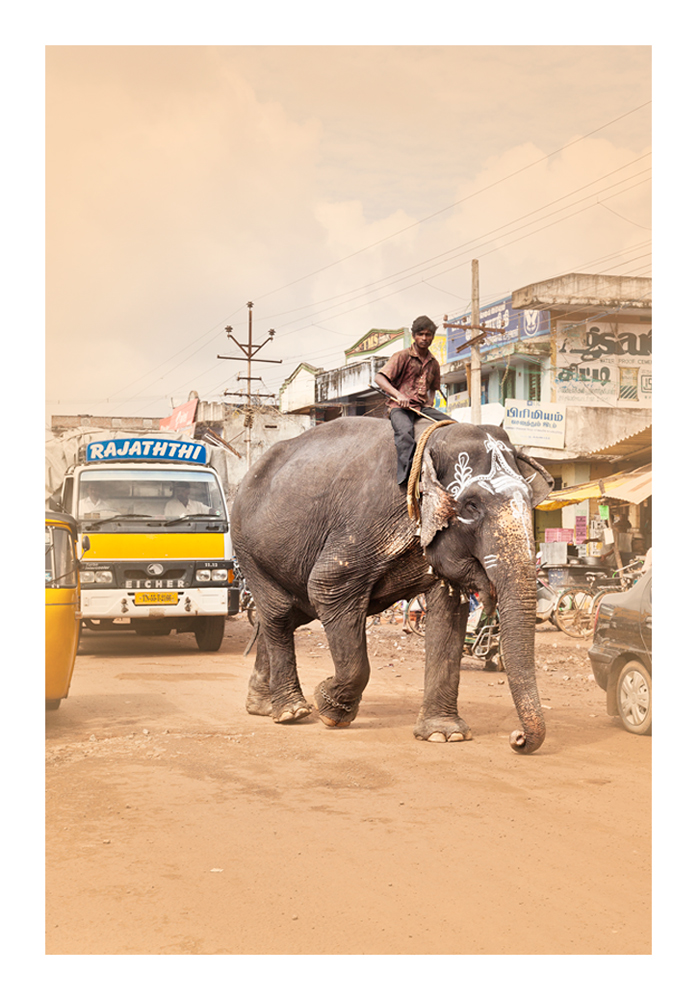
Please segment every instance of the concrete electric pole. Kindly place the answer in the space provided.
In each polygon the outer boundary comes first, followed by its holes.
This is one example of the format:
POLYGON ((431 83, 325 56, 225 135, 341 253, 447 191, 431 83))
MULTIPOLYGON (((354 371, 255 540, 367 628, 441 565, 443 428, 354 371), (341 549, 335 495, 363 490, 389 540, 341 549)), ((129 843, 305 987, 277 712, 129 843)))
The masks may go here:
POLYGON ((480 425, 481 421, 481 367, 480 344, 489 333, 502 333, 503 329, 480 326, 479 291, 479 261, 474 259, 471 263, 472 284, 471 289, 471 324, 448 322, 448 317, 444 315, 444 328, 455 329, 466 331, 466 338, 463 344, 456 348, 456 354, 468 348, 471 348, 471 360, 466 369, 471 407, 471 423, 480 425), (471 331, 469 338, 467 331, 471 331))
MULTIPOLYGON (((471 345, 471 411, 473 424, 479 425, 481 421, 481 360, 479 344, 471 345)), ((471 295, 472 325, 475 329, 479 328, 480 321, 479 308, 479 260, 473 259, 471 263, 471 276, 472 290, 471 295)))
MULTIPOLYGON (((247 376, 237 375, 238 381, 247 381, 247 393, 236 392, 230 393, 226 391, 223 395, 246 396, 247 400, 247 412, 245 418, 246 463, 249 470, 251 462, 251 441, 252 419, 253 410, 251 384, 253 380, 261 381, 261 377, 252 377, 252 360, 264 346, 273 339, 276 330, 270 329, 268 338, 261 344, 255 345, 252 341, 252 314, 253 302, 248 302, 248 339, 247 344, 241 344, 232 334, 233 328, 229 326, 225 328, 228 338, 234 341, 242 353, 243 357, 217 355, 218 359, 247 361, 247 376)), ((269 363, 282 363, 281 360, 258 358, 257 360, 269 363)), ((273 394, 256 394, 258 398, 273 398, 273 394)))

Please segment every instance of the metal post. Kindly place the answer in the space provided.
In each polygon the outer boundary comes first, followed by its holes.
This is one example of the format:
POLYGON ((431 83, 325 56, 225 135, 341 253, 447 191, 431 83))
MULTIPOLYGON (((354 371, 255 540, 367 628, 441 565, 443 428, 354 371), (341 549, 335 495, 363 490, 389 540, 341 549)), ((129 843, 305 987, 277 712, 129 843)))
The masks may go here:
MULTIPOLYGON (((479 344, 474 344, 471 348, 471 376, 470 380, 471 394, 471 415, 472 423, 479 425, 481 421, 481 361, 479 344)), ((479 303, 479 262, 475 258, 472 262, 472 315, 471 319, 472 327, 476 328, 480 326, 479 303)))
MULTIPOLYGON (((251 445, 253 414, 251 384, 253 380, 252 371, 252 360, 265 345, 272 340, 275 334, 275 330, 270 328, 268 337, 260 346, 252 343, 252 312, 253 302, 249 301, 247 305, 249 311, 248 328, 248 345, 241 344, 233 335, 231 326, 226 326, 225 330, 229 339, 232 339, 243 354, 242 358, 233 356, 217 355, 218 359, 235 360, 247 360, 247 377, 238 375, 238 380, 247 380, 248 388, 246 393, 230 393, 226 390, 224 395, 247 396, 247 412, 245 416, 245 425, 246 463, 249 470, 251 462, 251 445)), ((259 361, 281 364, 282 360, 274 360, 259 358, 259 361)), ((273 399, 273 394, 260 394, 259 398, 265 395, 273 399)), ((258 376, 255 380, 262 380, 258 376)))
POLYGON ((248 342, 247 355, 248 359, 247 366, 247 382, 248 386, 247 401, 248 411, 245 418, 246 432, 246 463, 248 471, 251 464, 252 410, 252 403, 251 384, 252 378, 251 374, 252 368, 252 312, 253 302, 249 301, 247 304, 248 310, 248 342))

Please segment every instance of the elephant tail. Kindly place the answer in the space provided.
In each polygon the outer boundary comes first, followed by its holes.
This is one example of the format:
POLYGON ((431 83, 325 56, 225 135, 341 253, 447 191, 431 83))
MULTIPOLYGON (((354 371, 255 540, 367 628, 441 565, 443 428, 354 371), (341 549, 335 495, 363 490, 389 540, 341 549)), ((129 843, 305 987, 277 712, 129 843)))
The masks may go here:
POLYGON ((259 634, 260 624, 259 619, 255 624, 253 634, 242 656, 248 656, 254 646, 259 634))

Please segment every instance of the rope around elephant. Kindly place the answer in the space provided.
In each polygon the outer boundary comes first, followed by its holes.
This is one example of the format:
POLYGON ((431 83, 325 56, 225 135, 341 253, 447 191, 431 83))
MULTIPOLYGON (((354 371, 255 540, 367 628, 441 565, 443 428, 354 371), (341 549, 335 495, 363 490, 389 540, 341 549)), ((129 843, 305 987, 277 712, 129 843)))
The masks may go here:
POLYGON ((427 443, 430 436, 437 428, 458 422, 454 420, 450 419, 434 423, 424 431, 418 440, 408 481, 407 494, 407 507, 410 518, 419 524, 421 520, 419 501, 419 484, 421 473, 422 458, 427 443))

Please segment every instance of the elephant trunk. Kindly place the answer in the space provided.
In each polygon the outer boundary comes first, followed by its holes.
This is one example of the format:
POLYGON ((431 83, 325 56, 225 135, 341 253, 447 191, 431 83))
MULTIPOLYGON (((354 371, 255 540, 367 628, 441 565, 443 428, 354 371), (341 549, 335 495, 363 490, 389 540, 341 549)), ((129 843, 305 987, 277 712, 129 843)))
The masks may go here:
POLYGON ((497 600, 500 618, 500 649, 512 696, 522 727, 522 731, 514 731, 510 737, 510 745, 519 754, 531 754, 541 746, 545 738, 545 724, 536 684, 534 651, 536 610, 536 574, 532 559, 525 557, 515 564, 511 562, 499 563, 498 568, 487 573, 497 589, 497 600))

